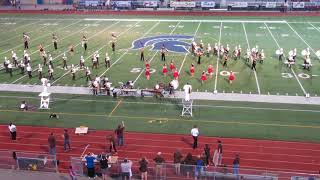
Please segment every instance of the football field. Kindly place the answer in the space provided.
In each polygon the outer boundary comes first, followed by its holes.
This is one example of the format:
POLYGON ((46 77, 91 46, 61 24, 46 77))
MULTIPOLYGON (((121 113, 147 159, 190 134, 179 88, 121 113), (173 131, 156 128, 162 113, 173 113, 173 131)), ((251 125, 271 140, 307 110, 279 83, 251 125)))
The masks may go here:
MULTIPOLYGON (((85 76, 85 71, 80 69, 76 73, 76 80, 72 80, 70 69, 66 70, 62 69, 62 56, 66 52, 69 67, 73 64, 78 67, 80 56, 84 56, 86 66, 92 67, 91 59, 94 52, 99 50, 100 58, 100 66, 92 71, 93 76, 107 76, 115 87, 120 82, 134 81, 135 88, 152 88, 158 82, 168 83, 174 78, 170 72, 165 78, 162 73, 162 67, 164 63, 160 59, 159 47, 164 44, 169 51, 166 58, 167 67, 172 60, 180 73, 179 88, 187 82, 191 83, 195 91, 222 92, 228 93, 296 95, 302 96, 309 93, 311 97, 320 95, 320 63, 316 53, 320 48, 320 20, 316 17, 233 17, 160 17, 98 16, 70 16, 48 15, 31 15, 22 16, 1 15, 0 20, 0 57, 2 61, 0 67, 0 83, 15 84, 40 84, 37 74, 37 68, 42 59, 39 54, 38 47, 42 43, 46 52, 52 54, 54 67, 54 80, 50 80, 52 85, 61 86, 88 86, 85 76), (242 58, 236 61, 230 58, 227 68, 223 68, 220 60, 215 56, 203 56, 201 65, 196 64, 196 58, 189 53, 190 44, 193 40, 199 43, 202 40, 206 47, 209 42, 212 46, 216 43, 229 46, 232 52, 234 47, 240 45, 242 49, 242 58), (23 42, 22 37, 23 31, 30 36, 30 48, 28 52, 31 56, 31 63, 33 70, 33 78, 20 74, 20 69, 15 68, 12 77, 4 70, 2 62, 5 56, 11 59, 11 51, 15 51, 21 60, 23 53, 23 42), (250 66, 245 62, 244 57, 247 48, 252 48, 256 46, 264 50, 266 58, 263 64, 258 63, 256 71, 251 70, 250 66), (290 50, 297 48, 297 63, 290 69, 284 64, 279 62, 275 53, 279 47, 283 48, 286 56, 290 50), (147 81, 144 72, 144 63, 140 61, 140 50, 135 46, 139 43, 145 45, 145 58, 150 60, 151 70, 151 78, 147 81), (304 70, 301 65, 303 61, 301 51, 306 48, 310 48, 312 65, 311 70, 304 70), (215 68, 214 75, 201 85, 200 74, 207 69, 210 64, 215 68), (117 35, 116 52, 112 54, 110 42, 112 38, 111 34, 117 35), (81 46, 82 35, 86 35, 88 39, 88 49, 86 53, 81 46), (54 50, 52 39, 52 32, 59 37, 58 50, 54 50), (103 61, 107 51, 111 60, 111 68, 106 68, 103 61), (230 85, 228 81, 229 70, 235 72, 236 80, 230 85), (195 76, 191 77, 189 70, 191 63, 195 63, 195 76), (69 48, 72 44, 75 48, 75 54, 69 54, 69 48)), ((47 77, 47 65, 42 70, 47 77)))

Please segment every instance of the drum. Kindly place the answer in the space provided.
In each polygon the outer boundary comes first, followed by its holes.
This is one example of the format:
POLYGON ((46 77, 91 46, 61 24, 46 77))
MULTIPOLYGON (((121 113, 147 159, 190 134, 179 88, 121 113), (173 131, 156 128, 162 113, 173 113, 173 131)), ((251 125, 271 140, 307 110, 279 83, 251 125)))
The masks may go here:
POLYGON ((172 79, 171 84, 175 90, 176 89, 177 89, 179 85, 179 84, 178 80, 173 80, 172 79))

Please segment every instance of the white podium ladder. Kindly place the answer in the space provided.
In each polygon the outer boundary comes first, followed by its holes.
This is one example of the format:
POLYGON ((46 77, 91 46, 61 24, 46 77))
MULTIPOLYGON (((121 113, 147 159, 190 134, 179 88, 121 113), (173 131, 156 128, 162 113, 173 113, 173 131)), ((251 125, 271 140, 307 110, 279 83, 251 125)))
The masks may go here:
POLYGON ((185 99, 182 99, 182 103, 183 107, 181 116, 193 116, 192 112, 192 108, 193 100, 185 101, 185 99))

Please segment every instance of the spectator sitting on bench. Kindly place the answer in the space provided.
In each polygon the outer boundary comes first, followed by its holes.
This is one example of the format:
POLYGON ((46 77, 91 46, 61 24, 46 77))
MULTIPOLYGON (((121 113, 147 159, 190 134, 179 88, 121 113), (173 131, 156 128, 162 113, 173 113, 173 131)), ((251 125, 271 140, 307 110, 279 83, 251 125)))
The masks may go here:
POLYGON ((23 111, 27 111, 28 110, 28 106, 26 102, 27 101, 22 101, 20 105, 20 109, 23 111))

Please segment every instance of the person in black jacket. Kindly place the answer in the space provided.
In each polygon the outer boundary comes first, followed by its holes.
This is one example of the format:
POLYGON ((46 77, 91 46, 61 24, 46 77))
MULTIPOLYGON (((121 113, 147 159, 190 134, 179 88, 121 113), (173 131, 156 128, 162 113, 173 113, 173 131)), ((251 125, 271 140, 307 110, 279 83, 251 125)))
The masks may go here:
POLYGON ((108 164, 109 163, 108 160, 109 156, 105 157, 107 156, 103 155, 101 160, 100 161, 100 165, 102 177, 103 180, 107 180, 108 164))

